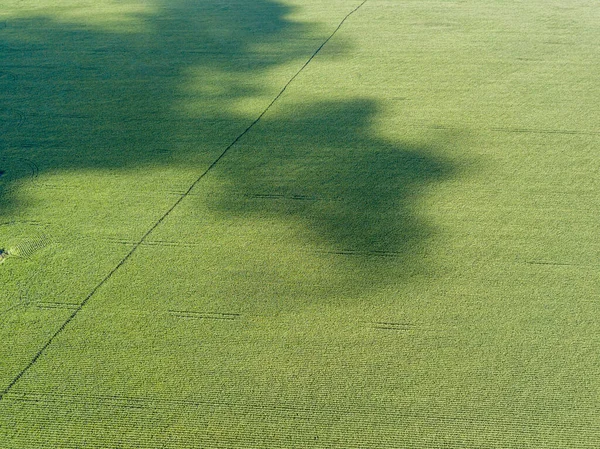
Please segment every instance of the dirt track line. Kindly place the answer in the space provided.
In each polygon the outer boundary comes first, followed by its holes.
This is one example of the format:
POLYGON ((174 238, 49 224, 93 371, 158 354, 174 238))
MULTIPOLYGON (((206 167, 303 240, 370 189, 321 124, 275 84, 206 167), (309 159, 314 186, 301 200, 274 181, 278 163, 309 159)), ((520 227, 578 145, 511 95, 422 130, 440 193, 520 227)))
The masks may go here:
POLYGON ((499 128, 490 128, 490 131, 509 133, 539 134, 552 134, 575 135, 600 135, 600 131, 596 131, 592 130, 591 131, 581 130, 555 129, 545 129, 523 128, 519 128, 501 127, 499 128))
POLYGON ((345 256, 373 257, 386 258, 397 258, 402 257, 402 252, 392 251, 376 250, 364 251, 348 249, 349 250, 327 250, 313 251, 320 254, 327 254, 345 256))
POLYGON ((360 4, 347 14, 341 21, 335 29, 313 53, 294 75, 290 78, 280 91, 252 123, 229 144, 221 153, 208 167, 173 204, 143 235, 140 239, 106 276, 95 286, 79 305, 62 324, 55 333, 51 335, 48 339, 27 364, 0 393, 0 400, 1 402, 23 376, 39 359, 44 354, 46 350, 65 329, 103 285, 107 283, 118 270, 122 267, 153 232, 179 205, 192 191, 201 180, 218 164, 234 145, 242 139, 262 118, 271 108, 283 94, 290 85, 310 63, 339 30, 348 18, 362 7, 369 0, 363 0, 360 4))
POLYGON ((169 310, 168 312, 172 315, 179 318, 207 319, 212 320, 235 320, 239 319, 240 315, 239 313, 210 312, 204 312, 185 310, 169 310))
POLYGON ((539 260, 538 261, 534 260, 535 261, 526 261, 527 264, 532 265, 543 265, 547 266, 568 267, 587 267, 591 265, 586 265, 582 264, 566 262, 551 261, 547 261, 539 260))
MULTIPOLYGON (((582 135, 595 136, 600 135, 600 131, 596 130, 559 129, 528 128, 504 127, 491 127, 489 128, 473 128, 473 131, 506 133, 527 134, 545 134, 568 135, 582 135)), ((459 128, 454 126, 434 125, 415 125, 414 128, 423 128, 436 130, 453 131, 459 131, 459 128)))
POLYGON ((61 302, 40 302, 35 304, 36 307, 42 309, 74 309, 78 307, 79 306, 78 304, 61 302))

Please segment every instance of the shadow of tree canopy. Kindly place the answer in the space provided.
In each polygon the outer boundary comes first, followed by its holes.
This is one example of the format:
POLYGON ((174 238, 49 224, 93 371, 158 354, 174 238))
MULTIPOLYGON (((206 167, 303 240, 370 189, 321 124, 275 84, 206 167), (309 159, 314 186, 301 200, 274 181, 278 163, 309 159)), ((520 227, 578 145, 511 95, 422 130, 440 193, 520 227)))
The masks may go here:
MULTIPOLYGON (((2 97, 2 136, 0 142, 3 157, 29 158, 46 171, 75 168, 92 169, 121 168, 134 165, 172 162, 172 157, 187 162, 194 152, 205 151, 212 143, 221 144, 222 134, 234 132, 248 124, 248 118, 223 116, 223 102, 256 95, 261 88, 247 77, 306 55, 309 44, 281 47, 276 43, 287 36, 311 32, 305 26, 284 20, 291 9, 270 1, 228 3, 215 1, 197 2, 176 1, 160 5, 161 14, 142 18, 149 32, 119 33, 101 31, 58 22, 47 17, 11 20, 0 32, 0 52, 3 61, 0 77, 2 97), (185 93, 181 88, 191 68, 207 78, 195 80, 206 90, 185 93), (192 138, 202 136, 202 148, 196 145, 192 151, 173 144, 171 139, 186 132, 192 138), (181 101, 187 101, 194 99, 206 103, 193 118, 175 110, 181 101), (214 120, 227 127, 219 134, 203 132, 214 125, 214 120), (205 140, 215 136, 215 142, 205 140)), ((4 184, 20 175, 5 169, 4 184)))
MULTIPOLYGON (((12 190, 34 174, 79 170, 125 170, 134 167, 198 167, 197 174, 257 117, 291 76, 332 31, 308 24, 289 21, 290 8, 272 0, 187 2, 176 0, 158 5, 157 13, 141 17, 145 31, 122 33, 57 21, 45 16, 8 20, 0 31, 2 119, 0 142, 0 213, 8 215, 24 207, 12 190), (266 80, 269 72, 295 61, 295 67, 282 74, 277 86, 269 86, 266 80), (232 105, 246 100, 253 105, 253 114, 240 113, 232 105)), ((372 119, 378 112, 374 101, 358 99, 299 105, 293 112, 269 113, 217 167, 211 175, 225 177, 236 189, 233 197, 226 190, 210 204, 215 210, 233 215, 270 214, 303 222, 311 236, 331 251, 409 256, 432 231, 414 212, 412 205, 426 186, 451 175, 453 167, 426 148, 382 140, 370 132, 372 119)))
POLYGON ((415 213, 414 204, 426 186, 447 178, 453 174, 451 163, 433 155, 435 148, 388 142, 373 135, 371 121, 378 113, 376 104, 368 99, 344 101, 311 103, 266 119, 255 132, 249 135, 215 170, 215 176, 230 179, 231 191, 215 196, 212 206, 216 212, 227 211, 235 216, 286 216, 302 223, 308 231, 307 239, 330 252, 348 255, 392 257, 397 260, 411 257, 419 243, 431 235, 433 229, 415 213))

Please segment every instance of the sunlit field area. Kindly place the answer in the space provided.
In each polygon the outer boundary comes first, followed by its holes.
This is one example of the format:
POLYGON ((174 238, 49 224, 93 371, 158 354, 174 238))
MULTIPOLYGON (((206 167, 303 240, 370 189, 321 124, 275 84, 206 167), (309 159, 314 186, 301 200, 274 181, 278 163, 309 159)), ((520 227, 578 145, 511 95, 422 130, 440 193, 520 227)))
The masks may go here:
POLYGON ((598 449, 600 437, 600 2, 591 0, 2 0, 0 7, 0 449, 273 449, 482 449, 598 449))

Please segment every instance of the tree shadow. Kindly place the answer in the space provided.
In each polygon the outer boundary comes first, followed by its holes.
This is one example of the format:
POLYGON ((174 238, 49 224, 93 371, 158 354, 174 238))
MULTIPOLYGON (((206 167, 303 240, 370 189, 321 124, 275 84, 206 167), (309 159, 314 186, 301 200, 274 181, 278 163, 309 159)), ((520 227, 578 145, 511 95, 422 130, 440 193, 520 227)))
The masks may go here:
POLYGON ((268 118, 215 169, 215 177, 228 179, 228 188, 221 187, 221 194, 212 196, 211 206, 214 212, 243 217, 285 217, 305 229, 304 241, 324 252, 362 259, 391 259, 393 263, 414 261, 422 243, 433 235, 434 229, 416 211, 420 195, 432 184, 449 178, 456 172, 451 161, 436 155, 436 144, 399 143, 386 141, 373 134, 372 120, 378 113, 376 102, 364 99, 313 103, 268 118))
MULTIPOLYGON (((10 20, 0 32, 0 52, 3 62, 0 76, 2 127, 0 142, 0 214, 10 216, 26 206, 14 189, 39 175, 69 171, 95 171, 110 172, 151 167, 198 167, 197 174, 248 126, 331 31, 288 20, 290 8, 270 0, 226 4, 220 1, 187 2, 182 0, 160 3, 157 14, 140 17, 146 31, 123 32, 105 31, 57 21, 44 16, 10 20), (265 80, 270 72, 295 61, 295 68, 279 75, 283 82, 271 87, 265 80), (253 114, 231 105, 252 102, 253 114)), ((230 191, 226 188, 209 203, 214 211, 235 217, 270 215, 304 224, 307 239, 328 252, 362 258, 387 257, 405 262, 416 257, 419 246, 434 232, 413 207, 425 187, 453 175, 452 163, 435 155, 434 145, 419 145, 385 141, 372 133, 371 122, 378 113, 376 103, 367 99, 301 105, 289 114, 269 113, 210 174, 227 179, 230 191)))
POLYGON ((317 32, 309 26, 285 20, 291 9, 272 1, 224 3, 215 1, 189 2, 181 1, 157 3, 157 14, 137 18, 144 23, 144 32, 121 33, 61 22, 49 17, 18 18, 7 22, 0 32, 0 54, 3 62, 0 71, 0 176, 1 213, 5 215, 21 206, 12 192, 11 186, 40 174, 64 170, 105 170, 184 163, 189 165, 225 142, 224 137, 245 128, 251 120, 243 115, 235 116, 225 110, 227 105, 241 99, 257 97, 264 93, 257 78, 270 69, 305 56, 311 45, 310 39, 282 47, 279 42, 287 38, 317 32), (193 77, 194 89, 185 88, 193 77), (183 108, 195 103, 191 113, 183 108), (221 132, 213 132, 217 121, 221 132))

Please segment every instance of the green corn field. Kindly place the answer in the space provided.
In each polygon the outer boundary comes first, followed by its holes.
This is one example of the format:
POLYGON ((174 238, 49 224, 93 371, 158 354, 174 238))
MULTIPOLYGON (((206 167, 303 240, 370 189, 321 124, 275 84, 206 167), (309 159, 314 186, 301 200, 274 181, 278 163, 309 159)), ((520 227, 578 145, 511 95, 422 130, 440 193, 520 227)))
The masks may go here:
POLYGON ((255 448, 324 449, 598 449, 600 441, 600 2, 591 0, 4 0, 0 6, 0 449, 251 449, 255 448))

